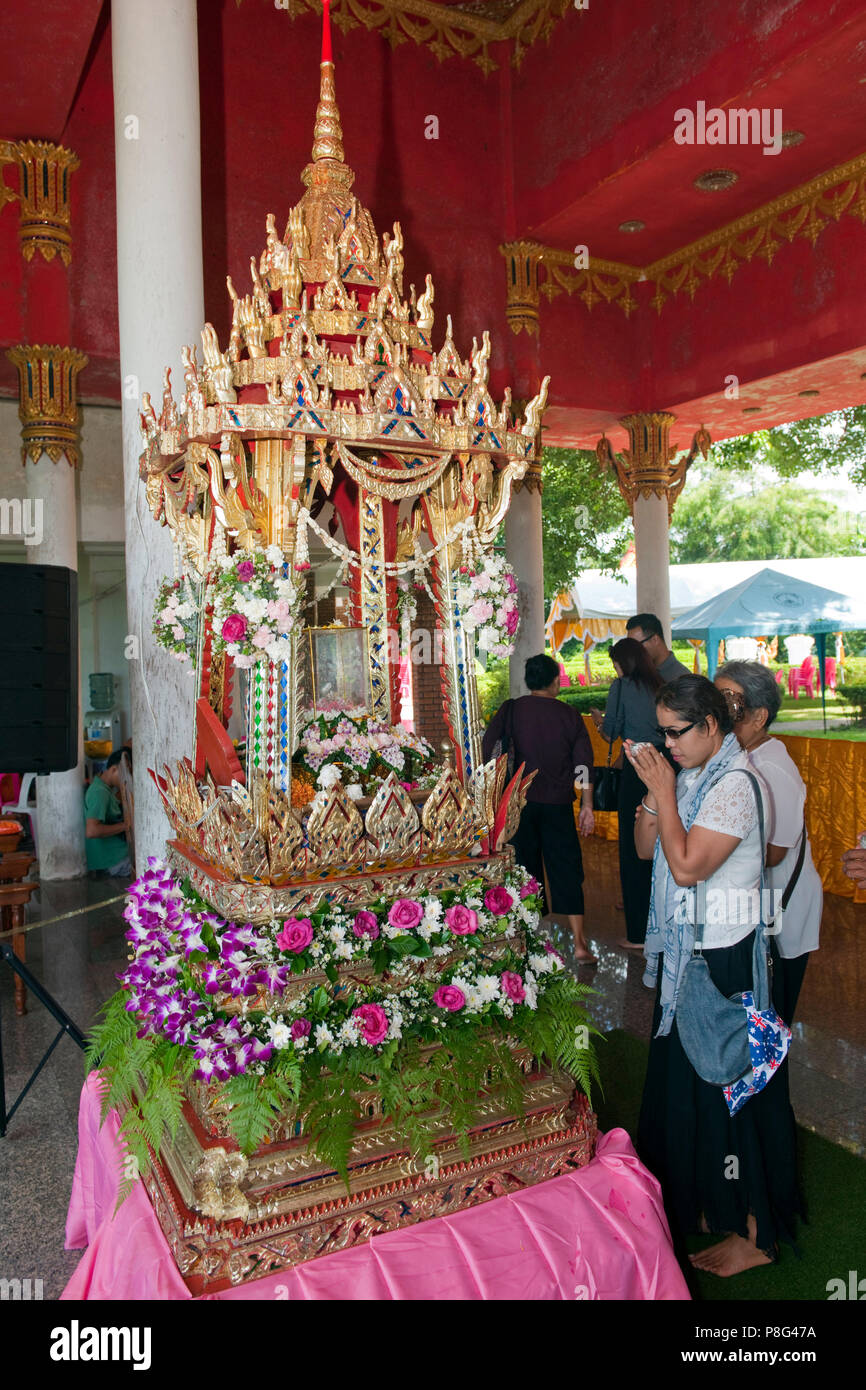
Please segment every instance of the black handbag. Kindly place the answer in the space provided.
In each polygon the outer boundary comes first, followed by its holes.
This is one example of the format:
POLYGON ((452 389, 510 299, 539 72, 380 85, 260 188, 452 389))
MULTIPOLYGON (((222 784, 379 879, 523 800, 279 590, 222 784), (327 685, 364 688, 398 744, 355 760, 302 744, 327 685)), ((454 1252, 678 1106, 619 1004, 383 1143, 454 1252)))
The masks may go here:
MULTIPOLYGON (((609 739, 607 765, 596 770, 593 791, 593 809, 602 812, 614 812, 618 809, 621 769, 611 766, 612 752, 614 738, 609 739)), ((613 722, 615 727, 620 704, 622 688, 621 683, 618 687, 616 709, 613 722)))

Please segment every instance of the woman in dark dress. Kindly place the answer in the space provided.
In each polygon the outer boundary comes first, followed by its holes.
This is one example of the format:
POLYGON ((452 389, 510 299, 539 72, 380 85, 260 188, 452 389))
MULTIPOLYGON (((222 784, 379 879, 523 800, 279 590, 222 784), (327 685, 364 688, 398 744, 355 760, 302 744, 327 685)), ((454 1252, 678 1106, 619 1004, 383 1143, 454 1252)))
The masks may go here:
POLYGON ((526 661, 525 679, 530 695, 505 701, 492 718, 483 738, 482 751, 485 761, 491 758, 497 741, 513 743, 515 767, 524 762, 526 773, 539 769, 527 795, 518 830, 512 842, 517 861, 543 885, 546 872, 550 893, 549 912, 567 917, 574 941, 574 959, 581 964, 596 964, 584 937, 583 865, 573 810, 576 782, 581 790, 580 831, 585 837, 593 833, 592 790, 593 758, 591 742, 579 712, 556 699, 561 688, 558 662, 543 654, 526 661))
MULTIPOLYGON (((617 678, 611 686, 603 716, 600 710, 590 711, 596 726, 608 741, 620 738, 663 746, 657 731, 655 698, 663 683, 654 664, 639 641, 627 637, 615 643, 610 654, 617 678)), ((619 864, 627 936, 616 943, 624 949, 642 951, 646 933, 652 871, 651 862, 640 860, 635 849, 634 834, 635 814, 646 789, 628 759, 623 758, 617 809, 619 864)))
MULTIPOLYGON (((678 1031, 677 1005, 684 970, 694 947, 696 913, 706 891, 703 919, 703 953, 714 986, 726 997, 753 988, 752 964, 764 848, 749 760, 733 733, 731 713, 721 694, 704 676, 686 676, 660 690, 656 715, 680 774, 651 746, 625 748, 647 790, 636 820, 635 837, 638 854, 653 861, 653 888, 646 944, 647 970, 643 983, 657 988, 651 1043, 637 1134, 639 1157, 660 1180, 674 1241, 698 1230, 720 1234, 718 1243, 690 1257, 693 1266, 724 1277, 776 1260, 779 1241, 793 1242, 795 1220, 800 1211, 795 1158, 795 1125, 789 1097, 787 1065, 779 1066, 765 1086, 731 1115, 722 1089, 701 1079, 685 1052, 678 1031)), ((765 823, 770 799, 764 787, 761 793, 765 823)))

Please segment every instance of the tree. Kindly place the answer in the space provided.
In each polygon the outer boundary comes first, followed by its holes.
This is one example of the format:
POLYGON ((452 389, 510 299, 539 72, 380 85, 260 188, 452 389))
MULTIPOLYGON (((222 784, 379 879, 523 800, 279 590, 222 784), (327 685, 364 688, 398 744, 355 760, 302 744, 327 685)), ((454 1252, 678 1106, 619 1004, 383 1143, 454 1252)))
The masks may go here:
POLYGON ((621 558, 631 536, 629 514, 613 473, 601 471, 593 451, 548 447, 543 450, 543 491, 542 498, 545 599, 550 600, 561 590, 568 589, 581 570, 594 568, 613 573, 617 572, 621 558))
POLYGON ((671 529, 671 563, 683 563, 866 554, 866 535, 857 530, 856 521, 840 512, 837 506, 819 493, 799 487, 767 486, 745 493, 732 490, 732 480, 715 471, 695 487, 683 493, 674 510, 671 529))
POLYGON ((746 472, 761 464, 769 466, 781 477, 791 477, 803 472, 846 472, 851 483, 866 487, 866 405, 805 419, 723 442, 713 446, 711 457, 715 466, 724 469, 746 472))

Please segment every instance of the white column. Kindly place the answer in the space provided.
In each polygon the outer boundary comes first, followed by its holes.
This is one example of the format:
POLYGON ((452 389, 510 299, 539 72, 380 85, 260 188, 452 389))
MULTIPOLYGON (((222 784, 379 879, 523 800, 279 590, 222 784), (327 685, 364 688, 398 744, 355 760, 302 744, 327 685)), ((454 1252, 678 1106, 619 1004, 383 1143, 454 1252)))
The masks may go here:
POLYGON ((527 693, 524 678, 524 666, 528 657, 542 653, 545 647, 544 622, 544 596, 542 530, 542 494, 534 488, 530 491, 525 485, 513 494, 505 522, 506 556, 517 577, 520 619, 514 653, 510 659, 509 684, 510 696, 516 697, 527 693))
POLYGON ((138 416, 141 391, 149 391, 159 413, 164 367, 172 366, 176 398, 182 394, 181 346, 199 343, 204 320, 200 164, 200 132, 196 0, 112 0, 112 31, 118 251, 118 293, 123 417, 126 559, 129 634, 138 641, 131 644, 130 683, 134 759, 136 852, 139 868, 148 855, 163 854, 168 825, 148 772, 192 754, 194 690, 190 669, 156 646, 151 632, 154 598, 160 581, 173 571, 170 533, 153 522, 137 467, 142 447, 138 416))
POLYGON ((637 612, 654 613, 661 622, 666 643, 670 642, 671 615, 669 577, 669 527, 667 498, 652 494, 648 497, 639 496, 635 498, 633 514, 635 543, 637 606, 637 612))
MULTIPOLYGON (((40 879, 63 880, 82 876, 86 871, 83 800, 84 779, 81 708, 78 710, 78 762, 74 768, 38 778, 36 783, 38 851, 40 879)), ((35 465, 28 459, 25 466, 26 493, 32 504, 31 527, 35 540, 41 535, 40 544, 26 544, 27 563, 61 566, 78 572, 76 473, 63 455, 56 464, 44 453, 35 465)), ((74 694, 78 698, 79 681, 74 694)))

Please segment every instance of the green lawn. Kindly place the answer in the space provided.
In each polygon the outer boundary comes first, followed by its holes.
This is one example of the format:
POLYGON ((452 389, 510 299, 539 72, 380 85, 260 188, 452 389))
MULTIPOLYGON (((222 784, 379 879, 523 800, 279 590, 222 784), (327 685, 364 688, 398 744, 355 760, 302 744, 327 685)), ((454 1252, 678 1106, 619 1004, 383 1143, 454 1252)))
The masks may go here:
MULTIPOLYGON (((693 1297, 703 1301, 827 1300, 827 1280, 836 1277, 846 1278, 848 1269, 863 1269, 862 1256, 866 1234, 866 1161, 798 1125, 798 1165, 808 1221, 799 1223, 796 1253, 783 1244, 778 1263, 726 1279, 691 1270, 686 1273, 693 1297)), ((620 1126, 635 1134, 648 1050, 647 1043, 617 1029, 596 1046, 605 1096, 592 1095, 601 1131, 620 1126)), ((688 1238, 689 1250, 698 1250, 718 1238, 697 1235, 688 1238)))

